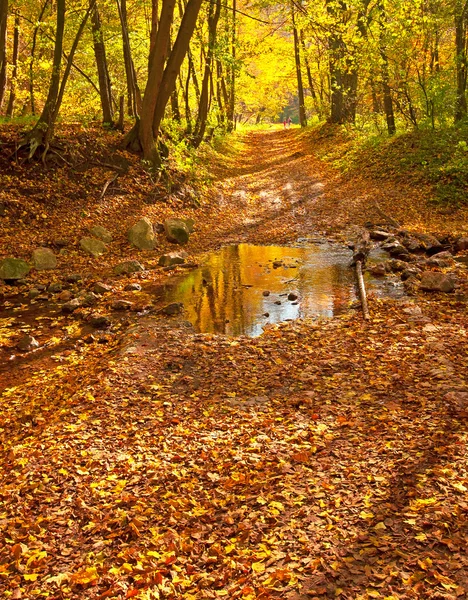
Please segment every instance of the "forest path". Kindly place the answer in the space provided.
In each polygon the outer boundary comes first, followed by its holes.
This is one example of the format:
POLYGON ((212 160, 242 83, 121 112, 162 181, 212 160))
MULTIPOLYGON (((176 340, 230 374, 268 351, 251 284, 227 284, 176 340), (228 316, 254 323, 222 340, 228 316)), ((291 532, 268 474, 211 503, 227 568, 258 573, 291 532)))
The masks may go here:
POLYGON ((219 161, 213 165, 214 187, 208 194, 216 216, 208 211, 206 228, 201 230, 201 238, 205 240, 214 237, 225 242, 246 241, 258 243, 275 242, 290 242, 319 230, 340 229, 349 224, 363 221, 363 216, 352 199, 339 200, 335 194, 328 193, 337 177, 314 153, 309 143, 303 139, 299 129, 281 130, 269 131, 251 131, 239 134, 230 147, 223 147, 219 156, 219 161))

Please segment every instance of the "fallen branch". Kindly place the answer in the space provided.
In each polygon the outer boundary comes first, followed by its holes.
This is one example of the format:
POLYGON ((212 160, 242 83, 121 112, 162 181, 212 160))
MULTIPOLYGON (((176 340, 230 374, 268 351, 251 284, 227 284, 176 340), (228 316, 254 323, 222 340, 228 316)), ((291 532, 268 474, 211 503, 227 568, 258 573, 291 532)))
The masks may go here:
POLYGON ((367 301, 367 298, 364 280, 362 270, 362 264, 359 259, 356 263, 356 273, 357 277, 362 310, 364 319, 369 321, 370 317, 367 301))
POLYGON ((119 173, 116 173, 113 177, 107 180, 104 185, 103 189, 101 193, 100 198, 101 199, 103 198, 106 192, 110 185, 116 181, 119 176, 119 173))
POLYGON ((374 206, 376 210, 382 218, 386 219, 390 224, 397 228, 401 226, 399 222, 397 221, 392 217, 386 214, 380 207, 377 201, 374 201, 374 206))

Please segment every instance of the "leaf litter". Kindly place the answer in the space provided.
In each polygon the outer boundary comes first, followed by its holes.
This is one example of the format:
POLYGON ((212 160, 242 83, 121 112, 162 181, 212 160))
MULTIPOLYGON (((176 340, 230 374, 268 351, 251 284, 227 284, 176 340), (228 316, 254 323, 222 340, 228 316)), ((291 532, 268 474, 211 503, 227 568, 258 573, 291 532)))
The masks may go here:
MULTIPOLYGON (((258 339, 192 333, 178 318, 139 317, 108 346, 91 345, 70 348, 61 362, 24 368, 4 390, 1 402, 0 587, 7 598, 149 598, 185 599, 218 598, 303 600, 309 598, 464 598, 467 593, 467 384, 466 303, 457 296, 432 297, 423 294, 416 298, 424 319, 416 319, 404 309, 414 300, 392 301, 370 298, 372 320, 366 324, 356 312, 332 320, 291 322, 269 327, 258 339)), ((249 163, 234 169, 235 154, 222 167, 233 180, 220 182, 224 198, 245 183, 254 187, 262 177, 272 186, 282 184, 268 160, 292 149, 277 134, 263 166, 249 163)), ((289 206, 281 213, 234 233, 261 240, 275 229, 277 242, 286 236, 292 221, 306 228, 310 213, 294 217, 289 206)), ((226 235, 226 224, 207 216, 196 244, 207 247, 226 235)), ((239 219, 253 219, 267 209, 255 198, 239 212, 239 219)), ((306 183, 313 160, 297 174, 306 183)), ((323 200, 323 221, 332 208, 323 200)), ((253 143, 251 160, 259 155, 253 143)))

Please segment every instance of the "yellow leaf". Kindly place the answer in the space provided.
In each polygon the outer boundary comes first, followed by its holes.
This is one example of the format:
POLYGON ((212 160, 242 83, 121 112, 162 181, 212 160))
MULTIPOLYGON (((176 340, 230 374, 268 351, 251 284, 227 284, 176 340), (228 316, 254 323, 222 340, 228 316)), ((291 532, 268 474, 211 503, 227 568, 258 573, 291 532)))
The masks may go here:
POLYGON ((464 484, 459 483, 455 483, 453 484, 452 484, 455 489, 461 492, 466 492, 468 488, 463 485, 464 484))
POLYGON ((375 530, 386 530, 386 527, 384 523, 382 522, 378 522, 374 527, 375 530))
POLYGON ((279 511, 283 511, 284 509, 284 505, 280 502, 273 501, 269 503, 269 507, 272 508, 278 509, 279 511))
POLYGON ((380 593, 377 590, 369 589, 367 590, 366 591, 368 596, 372 598, 379 598, 381 597, 380 593))
POLYGON ((264 563, 260 562, 256 562, 252 564, 252 570, 257 573, 262 573, 265 571, 265 567, 264 563))
POLYGON ((35 573, 32 573, 28 574, 23 574, 23 578, 27 581, 36 581, 39 576, 39 574, 35 573))
POLYGON ((256 502, 262 505, 265 505, 267 503, 267 499, 266 501, 262 496, 258 496, 256 500, 256 502))
POLYGON ((372 519, 374 516, 373 512, 365 511, 364 510, 359 513, 359 517, 363 519, 372 519))
POLYGON ((73 574, 71 578, 74 583, 81 584, 87 584, 100 578, 99 577, 96 567, 90 567, 74 574, 73 574))
POLYGON ((426 534, 425 534, 421 532, 415 536, 415 539, 419 541, 425 541, 427 538, 426 534))
POLYGON ((235 545, 234 544, 230 544, 225 547, 225 554, 229 554, 230 553, 235 549, 235 545))

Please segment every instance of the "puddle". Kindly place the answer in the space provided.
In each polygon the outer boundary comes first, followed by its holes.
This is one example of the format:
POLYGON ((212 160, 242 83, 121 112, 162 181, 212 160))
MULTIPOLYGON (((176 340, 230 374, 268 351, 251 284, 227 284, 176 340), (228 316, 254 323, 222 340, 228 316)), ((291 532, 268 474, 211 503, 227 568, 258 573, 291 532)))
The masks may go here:
MULTIPOLYGON (((346 248, 320 240, 313 244, 307 243, 292 247, 270 246, 258 246, 247 244, 227 246, 208 256, 203 265, 181 277, 173 277, 164 285, 153 290, 159 303, 183 302, 185 311, 184 317, 192 323, 196 331, 207 333, 221 333, 234 336, 243 334, 254 337, 262 334, 264 325, 306 317, 331 317, 348 311, 357 298, 354 270, 349 267, 353 253, 346 248), (289 294, 295 295, 298 299, 288 299, 289 294)), ((387 280, 368 279, 368 291, 383 296, 403 296, 402 286, 387 280)))

